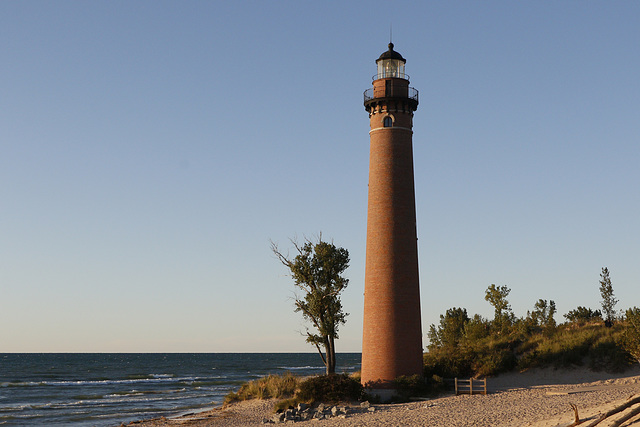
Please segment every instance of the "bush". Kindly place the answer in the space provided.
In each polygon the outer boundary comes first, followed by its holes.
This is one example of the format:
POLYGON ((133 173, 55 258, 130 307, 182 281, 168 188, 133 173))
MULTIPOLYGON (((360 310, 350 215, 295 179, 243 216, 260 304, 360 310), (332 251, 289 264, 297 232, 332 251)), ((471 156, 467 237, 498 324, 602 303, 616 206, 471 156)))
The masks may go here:
POLYGON ((503 336, 505 337, 488 337, 466 345, 455 348, 445 348, 433 349, 424 355, 425 373, 426 378, 436 375, 448 378, 494 375, 512 370, 517 364, 516 350, 521 342, 518 337, 503 336))
POLYGON ((256 399, 281 398, 293 397, 299 385, 300 381, 299 377, 289 373, 282 375, 269 375, 265 377, 245 383, 241 386, 237 393, 231 392, 225 396, 224 404, 226 404, 237 401, 256 399))
POLYGON ((474 376, 478 376, 482 377, 510 371, 517 366, 517 358, 513 351, 509 348, 494 348, 480 355, 480 357, 473 365, 474 376))
POLYGON ((404 399, 406 399, 411 396, 423 395, 427 393, 428 391, 427 383, 425 379, 419 375, 415 375, 411 376, 400 376, 394 380, 394 385, 398 395, 404 399))
POLYGON ((475 314, 465 325, 464 334, 465 338, 470 341, 476 341, 484 338, 489 336, 490 322, 478 314, 475 314))
POLYGON ((602 320, 602 315, 600 310, 592 310, 589 308, 579 306, 575 309, 570 311, 563 316, 570 322, 579 323, 587 323, 596 320, 602 320))
POLYGON ((444 348, 440 349, 433 349, 423 355, 425 377, 430 377, 436 375, 447 378, 462 377, 467 377, 473 374, 472 365, 475 355, 473 352, 466 348, 444 348))
POLYGON ((330 403, 359 400, 363 393, 363 387, 357 379, 353 378, 346 374, 332 374, 312 377, 308 378, 300 383, 299 391, 296 397, 302 401, 311 402, 320 401, 330 403))
POLYGON ((589 365, 592 370, 597 371, 604 370, 608 372, 622 372, 626 369, 633 363, 633 359, 630 354, 614 341, 610 340, 603 340, 592 347, 589 353, 589 365))
POLYGON ((397 394, 394 400, 399 402, 402 401, 407 401, 412 397, 418 397, 433 396, 441 393, 447 389, 447 387, 442 377, 435 375, 422 377, 418 375, 414 375, 412 376, 402 376, 395 379, 394 383, 397 394))

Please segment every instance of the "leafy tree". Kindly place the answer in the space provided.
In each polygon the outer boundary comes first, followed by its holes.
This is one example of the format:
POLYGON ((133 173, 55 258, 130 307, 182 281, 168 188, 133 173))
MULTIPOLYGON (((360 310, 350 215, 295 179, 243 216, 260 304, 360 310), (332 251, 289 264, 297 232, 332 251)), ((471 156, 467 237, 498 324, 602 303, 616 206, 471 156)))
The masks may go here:
POLYGON ((325 242, 320 235, 316 243, 306 239, 303 245, 291 240, 298 254, 293 258, 281 253, 276 244, 271 242, 272 251, 283 265, 287 267, 290 271, 296 287, 304 293, 300 296, 296 294, 294 298, 295 311, 302 313, 304 319, 312 324, 314 331, 306 330, 306 341, 314 345, 318 351, 326 367, 326 374, 335 374, 336 361, 335 352, 335 341, 338 337, 338 330, 340 325, 345 323, 347 314, 343 312, 340 296, 341 292, 348 286, 348 280, 341 275, 349 267, 349 254, 346 249, 337 247, 332 243, 325 242))
POLYGON ((470 341, 474 341, 479 340, 488 336, 489 334, 489 321, 485 319, 479 314, 474 314, 474 316, 465 324, 464 333, 465 338, 470 341))
POLYGON ((570 322, 575 322, 579 323, 592 321, 597 319, 601 319, 602 314, 601 314, 600 310, 592 310, 589 308, 579 306, 575 309, 570 311, 563 316, 570 322))
POLYGON ((625 347, 630 354, 638 361, 640 361, 640 308, 634 307, 626 310, 626 317, 627 327, 625 330, 625 347))
POLYGON ((551 330, 555 328, 556 324, 554 317, 557 310, 554 300, 547 301, 540 298, 534 305, 534 310, 530 313, 530 317, 532 320, 535 326, 542 327, 548 330, 551 330))
POLYGON ((494 308, 494 317, 493 326, 500 334, 508 331, 510 326, 513 324, 515 318, 514 316, 507 298, 511 290, 505 286, 496 286, 495 284, 491 284, 487 289, 485 293, 485 300, 489 302, 494 308))
POLYGON ((618 301, 614 296, 613 288, 611 282, 608 268, 604 267, 600 276, 600 288, 599 288, 602 299, 601 303, 605 319, 608 325, 611 325, 615 319, 615 314, 616 312, 614 308, 618 301))
POLYGON ((446 311, 445 315, 440 315, 440 323, 437 328, 432 324, 428 333, 428 337, 430 341, 430 346, 435 348, 444 347, 456 347, 464 335, 465 325, 470 321, 465 308, 451 308, 446 311))

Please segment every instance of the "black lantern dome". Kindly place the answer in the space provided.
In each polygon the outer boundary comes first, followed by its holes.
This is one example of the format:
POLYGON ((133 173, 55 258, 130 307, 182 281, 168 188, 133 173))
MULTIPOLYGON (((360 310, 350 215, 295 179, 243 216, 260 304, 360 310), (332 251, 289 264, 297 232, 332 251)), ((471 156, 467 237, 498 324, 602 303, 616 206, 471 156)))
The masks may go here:
POLYGON ((409 80, 405 73, 405 65, 406 61, 401 54, 393 50, 394 44, 389 42, 388 50, 382 53, 376 61, 377 65, 377 74, 374 78, 374 80, 384 78, 399 78, 409 80))
POLYGON ((406 63, 406 61, 402 56, 401 54, 393 50, 394 45, 393 43, 389 43, 388 48, 388 50, 382 53, 376 62, 383 60, 392 59, 399 60, 403 62, 404 63, 406 63))

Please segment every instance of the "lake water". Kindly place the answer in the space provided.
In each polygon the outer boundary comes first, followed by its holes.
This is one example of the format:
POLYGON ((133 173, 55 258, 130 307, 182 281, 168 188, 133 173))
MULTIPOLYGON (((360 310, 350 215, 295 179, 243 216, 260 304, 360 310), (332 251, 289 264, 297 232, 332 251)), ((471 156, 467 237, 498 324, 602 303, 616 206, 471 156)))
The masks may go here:
MULTIPOLYGON (((146 354, 48 354, 0 354, 0 425, 44 425, 115 426, 132 421, 164 415, 169 416, 211 408, 221 404, 224 397, 229 391, 234 391, 244 382, 270 374, 290 372, 302 375, 322 374, 325 370, 318 353, 284 353, 146 354)), ((337 355, 338 371, 351 373, 360 369, 361 353, 342 353, 337 355)))

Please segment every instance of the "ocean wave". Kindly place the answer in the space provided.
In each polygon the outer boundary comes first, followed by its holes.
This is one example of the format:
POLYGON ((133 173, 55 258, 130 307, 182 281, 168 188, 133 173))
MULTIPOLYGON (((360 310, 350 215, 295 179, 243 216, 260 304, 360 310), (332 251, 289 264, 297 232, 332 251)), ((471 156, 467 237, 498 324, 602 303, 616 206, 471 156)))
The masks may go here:
POLYGON ((203 381, 222 380, 226 378, 225 376, 190 377, 177 377, 167 374, 151 374, 139 378, 117 379, 84 380, 51 381, 29 382, 6 382, 0 383, 0 387, 17 387, 50 386, 75 386, 98 385, 121 384, 152 383, 171 382, 169 383, 182 382, 187 383, 198 381, 203 381))
POLYGON ((149 379, 168 378, 173 378, 176 376, 173 374, 132 374, 127 376, 127 379, 135 380, 142 379, 149 379))
POLYGON ((324 366, 303 366, 289 367, 286 366, 282 367, 277 367, 278 369, 291 370, 322 370, 327 368, 324 366))
POLYGON ((181 392, 186 391, 186 388, 179 388, 181 389, 155 390, 136 390, 138 389, 118 391, 113 393, 108 394, 103 397, 110 397, 128 396, 149 395, 157 395, 173 393, 181 392))
POLYGON ((100 399, 104 397, 102 394, 98 394, 96 395, 78 395, 72 396, 73 399, 82 400, 89 400, 100 399))
POLYGON ((132 404, 166 401, 177 401, 187 399, 197 398, 207 396, 198 394, 190 396, 152 396, 144 394, 139 395, 117 396, 110 397, 106 396, 102 399, 88 400, 79 400, 68 402, 62 402, 31 405, 25 405, 27 407, 6 412, 16 412, 27 409, 40 410, 44 409, 51 410, 73 408, 100 408, 111 407, 115 405, 132 404))
MULTIPOLYGON (((168 392, 157 393, 153 392, 134 392, 126 395, 118 394, 107 395, 99 398, 95 396, 86 396, 86 398, 63 402, 51 402, 35 404, 15 403, 0 406, 0 419, 4 419, 7 415, 12 416, 17 416, 17 414, 27 412, 34 415, 33 411, 47 411, 66 410, 74 408, 74 412, 78 411, 87 410, 91 411, 100 408, 118 407, 132 405, 137 406, 144 405, 155 402, 169 402, 190 401, 194 399, 214 398, 216 394, 210 391, 198 392, 192 391, 185 393, 186 389, 181 389, 168 392)), ((185 405, 178 404, 173 406, 179 408, 185 405)))
POLYGON ((26 404, 8 404, 10 405, 1 406, 0 409, 0 414, 8 412, 14 412, 23 411, 30 408, 30 405, 26 404))

